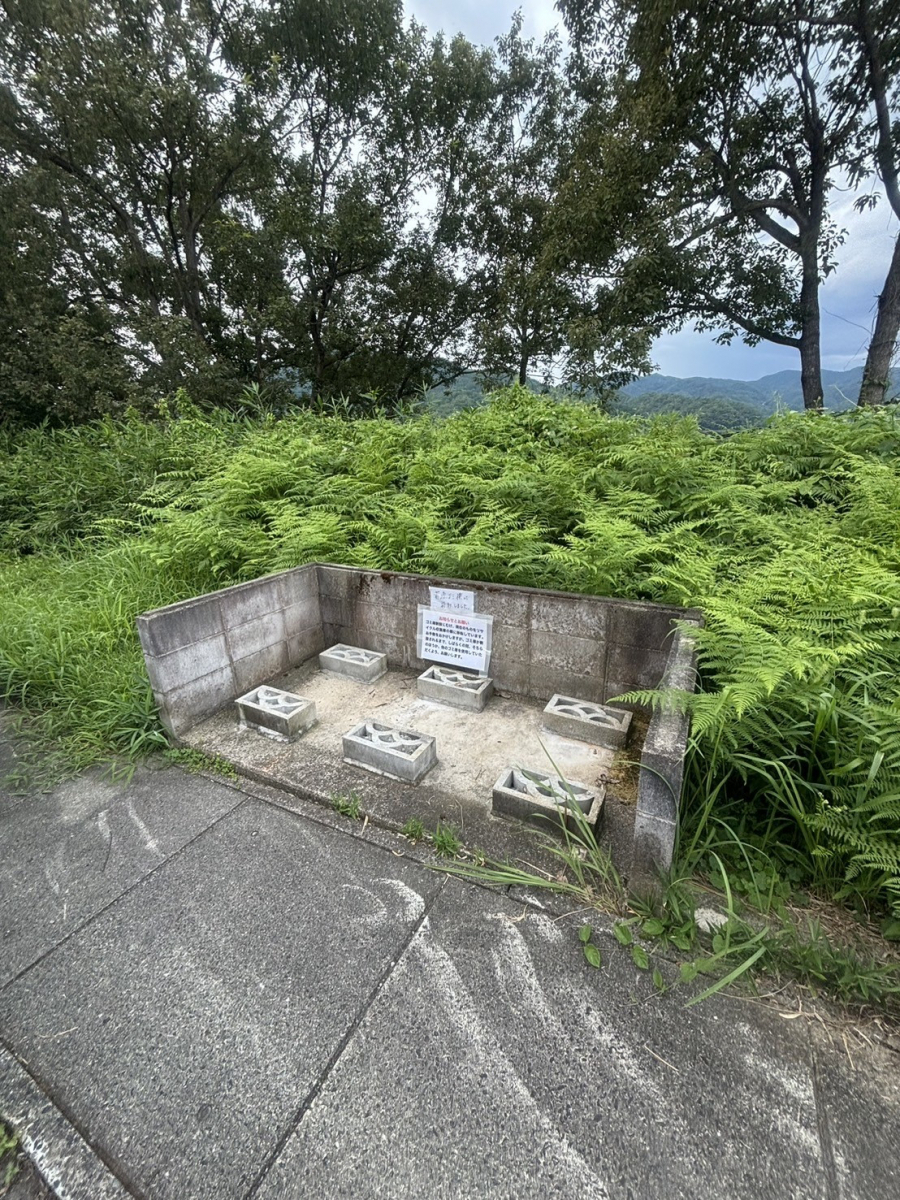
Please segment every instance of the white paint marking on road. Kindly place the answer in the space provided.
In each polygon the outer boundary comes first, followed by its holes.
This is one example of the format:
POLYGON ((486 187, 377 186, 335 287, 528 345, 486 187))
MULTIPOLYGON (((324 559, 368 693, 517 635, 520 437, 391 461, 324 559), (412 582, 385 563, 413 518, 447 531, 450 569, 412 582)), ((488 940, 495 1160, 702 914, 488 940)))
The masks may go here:
POLYGON ((360 914, 352 914, 351 919, 364 926, 381 926, 387 918, 387 909, 383 900, 370 890, 359 885, 346 884, 341 887, 342 891, 358 892, 367 898, 373 906, 370 911, 360 914))
POLYGON ((155 839, 146 825, 136 813, 133 805, 133 801, 129 800, 127 804, 127 810, 130 817, 144 840, 144 844, 146 849, 164 858, 165 854, 160 849, 155 839))
POLYGON ((403 908, 404 919, 410 921, 416 921, 424 914, 425 902, 421 895, 402 881, 395 878, 381 877, 375 882, 384 883, 398 894, 403 908))
POLYGON ((436 990, 438 1002, 485 1068, 507 1111, 517 1102, 525 1111, 526 1123, 541 1130, 546 1138, 546 1161, 553 1163, 566 1179, 567 1193, 582 1200, 609 1200, 609 1193, 590 1165, 542 1108, 494 1037, 489 1033, 451 957, 429 938, 423 937, 421 931, 412 944, 424 960, 436 990))
POLYGON ((549 1002, 538 977, 525 940, 518 926, 503 921, 499 927, 503 937, 503 945, 491 950, 495 976, 499 985, 514 1008, 528 1013, 542 1025, 544 1034, 553 1036, 564 1043, 568 1042, 569 1036, 558 1014, 557 1006, 549 1002))

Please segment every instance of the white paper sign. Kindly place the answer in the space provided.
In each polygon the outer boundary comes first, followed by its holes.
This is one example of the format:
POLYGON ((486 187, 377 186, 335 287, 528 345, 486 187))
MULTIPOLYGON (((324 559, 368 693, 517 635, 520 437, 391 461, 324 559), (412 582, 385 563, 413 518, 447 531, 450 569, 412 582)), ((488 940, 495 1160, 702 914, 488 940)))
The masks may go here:
POLYGON ((427 608, 420 605, 418 609, 417 656, 425 660, 457 666, 483 673, 487 672, 491 651, 493 617, 465 615, 427 608))
POLYGON ((475 612, 475 592, 466 590, 460 590, 438 587, 430 587, 431 609, 436 610, 464 612, 475 612))

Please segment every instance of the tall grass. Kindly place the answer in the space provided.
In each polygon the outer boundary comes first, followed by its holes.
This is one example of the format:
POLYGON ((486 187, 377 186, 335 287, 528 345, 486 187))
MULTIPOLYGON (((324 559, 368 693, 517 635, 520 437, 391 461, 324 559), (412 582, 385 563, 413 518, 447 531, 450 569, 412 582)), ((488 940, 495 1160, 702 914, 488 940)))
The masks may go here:
POLYGON ((611 418, 586 405, 556 403, 511 388, 482 407, 444 420, 351 420, 305 413, 275 418, 200 417, 185 401, 151 427, 133 418, 53 435, 37 434, 0 452, 0 691, 46 718, 82 755, 138 751, 158 737, 134 635, 134 616, 149 607, 314 558, 384 569, 408 570, 700 606, 708 621, 698 640, 702 684, 693 706, 681 852, 694 863, 749 846, 748 874, 797 881, 867 903, 900 904, 900 713, 896 683, 900 662, 900 430, 892 410, 825 418, 792 413, 725 440, 703 435, 692 420, 611 418))

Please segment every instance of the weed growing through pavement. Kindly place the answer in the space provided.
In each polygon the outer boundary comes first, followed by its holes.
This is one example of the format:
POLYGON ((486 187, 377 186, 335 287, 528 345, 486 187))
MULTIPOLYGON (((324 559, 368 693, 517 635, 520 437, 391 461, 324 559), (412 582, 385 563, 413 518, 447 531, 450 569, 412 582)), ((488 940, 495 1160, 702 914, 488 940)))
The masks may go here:
POLYGON ((332 808, 339 814, 349 819, 360 820, 362 816, 361 809, 361 801, 359 795, 354 791, 347 794, 331 794, 330 801, 332 808))
POLYGON ((406 823, 401 831, 402 836, 415 843, 425 840, 426 832, 423 822, 417 818, 410 818, 406 823))
POLYGON ((167 750, 164 754, 166 761, 192 774, 199 774, 203 772, 211 772, 234 781, 238 778, 237 772, 233 764, 228 760, 218 755, 211 755, 195 748, 185 747, 167 750))
POLYGON ((4 1194, 18 1174, 19 1168, 17 1159, 20 1138, 0 1121, 0 1188, 4 1194))
POLYGON ((432 848, 439 857, 450 859, 457 859, 462 848, 462 844, 458 835, 456 828, 452 825, 439 822, 431 837, 432 848))
MULTIPOLYGON (((676 952, 680 960, 677 984, 688 985, 701 976, 709 977, 711 984, 685 1002, 690 1007, 744 978, 750 981, 763 970, 776 978, 791 977, 817 994, 821 992, 847 1004, 869 1003, 887 1011, 900 1012, 900 966, 860 955, 832 942, 814 920, 802 927, 782 908, 745 916, 723 861, 713 852, 720 891, 715 894, 721 921, 709 930, 700 929, 696 917, 699 890, 689 877, 669 876, 646 894, 629 894, 583 812, 572 802, 560 827, 564 840, 548 840, 545 849, 560 862, 558 874, 541 873, 512 864, 486 860, 443 863, 439 869, 482 884, 545 890, 569 897, 577 903, 618 917, 611 930, 618 944, 629 952, 636 968, 649 973, 658 992, 669 987, 652 951, 676 952)), ((603 964, 591 924, 584 922, 577 933, 585 960, 596 969, 603 964)))

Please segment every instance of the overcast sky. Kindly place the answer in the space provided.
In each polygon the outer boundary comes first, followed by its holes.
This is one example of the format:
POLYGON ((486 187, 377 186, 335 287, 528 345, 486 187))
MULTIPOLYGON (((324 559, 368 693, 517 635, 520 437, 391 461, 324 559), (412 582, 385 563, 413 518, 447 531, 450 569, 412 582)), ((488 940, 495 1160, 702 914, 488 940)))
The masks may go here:
MULTIPOLYGON (((874 316, 876 301, 893 248, 896 224, 884 200, 873 212, 859 214, 853 211, 853 195, 834 193, 833 210, 839 226, 848 230, 847 240, 839 253, 839 267, 822 288, 822 362, 825 369, 844 370, 863 363, 874 316)), ((653 351, 654 363, 662 373, 682 377, 697 375, 751 380, 783 369, 799 369, 799 356, 794 350, 765 343, 752 349, 737 341, 730 347, 716 346, 711 335, 685 331, 660 338, 653 351)), ((460 31, 475 43, 486 44, 508 29, 516 4, 511 0, 404 0, 406 11, 434 32, 442 29, 449 35, 460 31)), ((552 0, 530 0, 522 3, 525 36, 540 36, 561 21, 552 0)))

